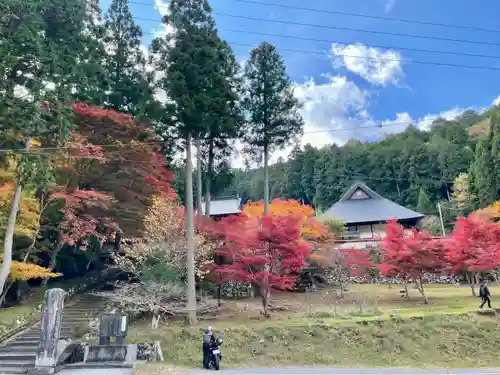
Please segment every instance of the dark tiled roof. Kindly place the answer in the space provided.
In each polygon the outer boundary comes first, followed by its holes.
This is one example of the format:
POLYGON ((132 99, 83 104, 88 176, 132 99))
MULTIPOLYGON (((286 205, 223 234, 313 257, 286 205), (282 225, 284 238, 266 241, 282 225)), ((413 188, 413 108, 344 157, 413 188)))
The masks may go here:
MULTIPOLYGON (((211 200, 210 205, 210 216, 224 215, 237 214, 241 212, 241 199, 237 197, 235 198, 221 199, 217 199, 211 200)), ((205 204, 203 201, 202 209, 203 215, 205 212, 205 204)))
POLYGON ((324 212, 324 216, 330 218, 335 218, 342 219, 345 224, 351 224, 373 222, 385 222, 395 218, 399 220, 417 219, 424 217, 424 215, 404 207, 381 196, 364 184, 360 182, 355 182, 344 194, 337 203, 324 212), (350 199, 354 193, 359 191, 363 192, 369 197, 366 199, 350 199))

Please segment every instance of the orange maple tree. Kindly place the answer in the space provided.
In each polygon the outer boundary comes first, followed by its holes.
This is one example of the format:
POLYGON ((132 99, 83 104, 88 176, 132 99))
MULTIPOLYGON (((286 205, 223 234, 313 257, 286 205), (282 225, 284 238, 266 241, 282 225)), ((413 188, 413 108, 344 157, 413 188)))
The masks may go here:
POLYGON ((500 201, 496 201, 496 202, 482 209, 480 209, 472 213, 471 217, 472 216, 478 217, 489 222, 500 222, 500 201))
MULTIPOLYGON (((327 236, 328 232, 328 228, 323 224, 317 221, 314 214, 314 209, 310 206, 301 204, 298 200, 284 200, 277 198, 270 202, 269 207, 269 214, 272 216, 282 217, 287 216, 296 216, 300 218, 301 236, 316 239, 327 236)), ((242 210, 244 215, 251 218, 259 218, 263 216, 264 210, 264 205, 262 200, 261 201, 247 203, 242 210)))

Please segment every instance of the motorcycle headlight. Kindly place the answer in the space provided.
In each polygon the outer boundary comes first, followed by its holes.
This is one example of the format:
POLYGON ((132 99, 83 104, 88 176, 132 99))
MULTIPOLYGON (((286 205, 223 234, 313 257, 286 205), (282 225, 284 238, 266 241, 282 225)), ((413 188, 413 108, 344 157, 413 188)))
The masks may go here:
POLYGON ((219 345, 223 343, 223 339, 221 338, 219 338, 216 340, 219 345))

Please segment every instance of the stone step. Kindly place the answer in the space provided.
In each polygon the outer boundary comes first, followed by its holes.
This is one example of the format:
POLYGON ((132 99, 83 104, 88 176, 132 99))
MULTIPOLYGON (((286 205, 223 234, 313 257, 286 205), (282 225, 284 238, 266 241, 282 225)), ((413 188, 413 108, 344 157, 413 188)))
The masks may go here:
POLYGON ((3 375, 9 375, 26 374, 27 368, 20 367, 14 366, 0 366, 0 374, 3 375))
POLYGON ((34 367, 35 363, 35 359, 19 359, 13 358, 15 359, 0 359, 0 375, 2 370, 2 367, 10 367, 17 366, 21 367, 26 368, 34 367))
POLYGON ((38 344, 38 342, 39 338, 25 337, 16 337, 11 340, 13 341, 9 341, 9 344, 14 344, 12 343, 21 344, 27 344, 31 343, 34 344, 38 344))
POLYGON ((19 345, 3 344, 1 345, 0 346, 0 353, 8 353, 17 351, 21 353, 25 353, 36 352, 37 348, 38 348, 38 344, 28 345, 19 345))
POLYGON ((34 362, 36 358, 36 353, 18 352, 13 351, 11 352, 1 352, 0 350, 0 362, 4 360, 25 360, 34 362))

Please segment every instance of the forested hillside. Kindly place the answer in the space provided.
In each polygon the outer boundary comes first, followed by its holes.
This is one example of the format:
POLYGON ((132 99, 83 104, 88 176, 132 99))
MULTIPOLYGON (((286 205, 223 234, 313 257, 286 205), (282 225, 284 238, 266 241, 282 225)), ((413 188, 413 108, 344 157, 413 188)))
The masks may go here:
MULTIPOLYGON (((450 200, 454 181, 460 173, 468 173, 470 185, 474 179, 478 197, 472 202, 476 206, 486 205, 498 197, 493 178, 495 171, 494 157, 498 157, 498 148, 493 146, 499 135, 498 129, 490 125, 496 114, 496 108, 480 114, 469 110, 453 121, 436 120, 427 132, 411 126, 401 133, 387 136, 377 142, 363 142, 352 140, 341 146, 333 145, 319 149, 306 145, 302 150, 297 146, 287 161, 280 160, 270 169, 270 189, 272 198, 276 197, 301 199, 320 210, 324 210, 334 203, 355 180, 362 180, 380 194, 403 205, 431 213, 435 212, 437 200, 450 200), (471 171, 471 165, 477 166, 471 171)), ((264 175, 262 168, 252 170, 235 170, 232 183, 222 194, 239 194, 246 199, 258 200, 263 198, 264 175)))

